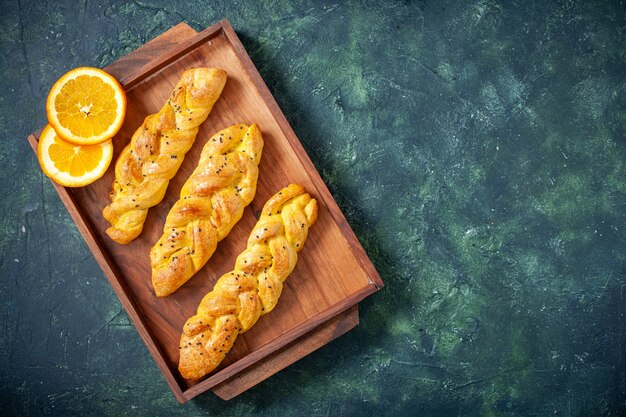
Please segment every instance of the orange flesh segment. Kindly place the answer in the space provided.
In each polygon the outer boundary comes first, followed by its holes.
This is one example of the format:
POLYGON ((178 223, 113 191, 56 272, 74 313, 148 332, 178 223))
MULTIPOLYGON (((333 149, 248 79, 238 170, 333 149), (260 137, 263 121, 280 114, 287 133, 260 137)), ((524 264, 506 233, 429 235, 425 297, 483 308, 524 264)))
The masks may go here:
POLYGON ((49 156, 55 166, 59 171, 68 172, 73 176, 79 177, 85 173, 95 169, 98 165, 103 155, 102 148, 98 146, 89 147, 88 151, 78 152, 78 147, 65 143, 56 142, 49 147, 49 156))
POLYGON ((78 136, 89 137, 99 135, 105 132, 116 119, 117 104, 113 87, 97 77, 85 75, 81 75, 65 83, 55 100, 54 105, 58 114, 58 118, 62 125, 78 136))

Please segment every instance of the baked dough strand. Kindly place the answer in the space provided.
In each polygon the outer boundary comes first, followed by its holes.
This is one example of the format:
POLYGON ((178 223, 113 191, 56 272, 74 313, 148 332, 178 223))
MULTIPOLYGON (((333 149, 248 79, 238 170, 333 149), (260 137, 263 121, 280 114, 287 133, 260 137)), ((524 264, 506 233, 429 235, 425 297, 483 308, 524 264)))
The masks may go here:
POLYGON ((105 232, 115 241, 122 244, 128 244, 141 233, 149 208, 156 205, 163 199, 170 180, 175 175, 182 163, 185 155, 194 142, 200 126, 208 116, 224 87, 227 76, 225 71, 217 68, 193 68, 185 71, 164 107, 158 113, 147 116, 128 144, 120 154, 115 165, 115 179, 110 196, 112 202, 103 211, 104 218, 112 225, 105 232))
POLYGON ((309 228, 316 222, 318 209, 317 201, 309 196, 303 187, 292 183, 274 195, 265 205, 258 221, 248 239, 247 247, 237 258, 234 269, 220 277, 213 289, 202 300, 197 310, 197 314, 188 319, 183 328, 180 343, 179 370, 184 378, 196 380, 214 370, 222 361, 235 342, 237 335, 246 331, 253 326, 261 315, 269 313, 276 305, 282 291, 283 283, 293 270, 297 261, 298 251, 302 249, 307 237, 309 228))
POLYGON ((150 251, 153 287, 157 296, 166 296, 174 292, 204 266, 215 250, 218 242, 222 240, 242 217, 244 209, 253 199, 256 192, 258 169, 263 146, 262 134, 256 124, 250 125, 240 124, 223 129, 208 140, 203 149, 198 165, 181 189, 180 198, 172 207, 165 222, 163 235, 150 251))

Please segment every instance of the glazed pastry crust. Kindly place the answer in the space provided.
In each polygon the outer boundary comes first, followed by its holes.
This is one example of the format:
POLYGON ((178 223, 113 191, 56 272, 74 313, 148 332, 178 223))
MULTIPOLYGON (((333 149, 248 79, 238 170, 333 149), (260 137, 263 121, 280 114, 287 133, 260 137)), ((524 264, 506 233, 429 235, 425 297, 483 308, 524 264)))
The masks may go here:
POLYGON ((157 113, 148 116, 134 134, 130 142, 119 155, 115 168, 115 180, 110 194, 111 202, 103 211, 103 216, 111 225, 105 232, 115 241, 122 244, 128 244, 141 233, 149 208, 156 205, 163 199, 170 180, 175 175, 182 163, 185 155, 194 142, 200 126, 208 116, 224 87, 227 76, 225 71, 217 68, 193 68, 184 72, 164 107, 157 113))
POLYGON ((163 234, 150 251, 152 271, 152 283, 156 295, 160 297, 166 296, 174 292, 204 266, 215 250, 217 245, 241 218, 245 207, 253 200, 256 190, 258 175, 258 167, 261 157, 263 141, 259 127, 255 124, 251 125, 239 124, 223 129, 208 140, 203 149, 198 165, 181 189, 180 198, 172 207, 165 222, 163 234))
POLYGON ((260 316, 269 313, 276 305, 282 291, 283 283, 291 273, 296 265, 298 254, 307 239, 309 228, 316 222, 318 210, 317 200, 311 198, 300 185, 291 184, 274 195, 265 205, 257 223, 249 237, 246 248, 237 258, 234 269, 220 277, 213 289, 202 300, 197 310, 197 314, 188 319, 183 328, 180 343, 179 370, 184 378, 196 380, 213 371, 222 361, 235 342, 237 335, 246 331, 254 325, 260 316))

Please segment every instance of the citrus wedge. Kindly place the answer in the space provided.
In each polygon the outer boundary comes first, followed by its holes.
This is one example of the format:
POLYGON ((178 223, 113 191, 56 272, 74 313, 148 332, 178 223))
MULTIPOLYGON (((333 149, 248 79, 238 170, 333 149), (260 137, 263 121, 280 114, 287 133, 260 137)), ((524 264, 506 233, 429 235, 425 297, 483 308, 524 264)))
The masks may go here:
POLYGON ((76 145, 63 140, 59 137, 51 126, 47 125, 43 130, 38 142, 38 159, 44 173, 58 184, 68 187, 76 187, 88 185, 103 176, 111 162, 113 154, 113 145, 111 140, 95 145, 76 145))
POLYGON ((66 73, 53 85, 47 98, 46 109, 48 120, 59 136, 67 141, 80 145, 90 145, 103 142, 113 137, 118 131, 122 125, 126 110, 126 97, 123 89, 116 79, 100 69, 87 67, 80 67, 66 73))

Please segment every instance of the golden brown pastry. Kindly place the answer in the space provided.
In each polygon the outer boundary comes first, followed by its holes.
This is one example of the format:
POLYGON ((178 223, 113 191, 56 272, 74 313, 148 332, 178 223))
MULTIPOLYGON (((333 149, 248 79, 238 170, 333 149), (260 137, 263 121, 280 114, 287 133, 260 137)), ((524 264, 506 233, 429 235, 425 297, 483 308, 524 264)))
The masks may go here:
POLYGON ((149 115, 133 136, 130 142, 118 157, 115 168, 115 179, 110 196, 112 203, 103 210, 104 218, 112 225, 105 231, 116 243, 127 244, 141 233, 149 208, 159 203, 164 196, 170 180, 175 175, 183 161, 184 156, 194 143, 200 125, 204 122, 221 93, 225 84, 227 76, 226 71, 216 68, 193 68, 185 71, 164 107, 156 114, 149 115))
POLYGON ((180 342, 179 370, 184 378, 194 380, 198 379, 215 369, 219 365, 233 345, 238 334, 246 331, 253 326, 261 315, 269 313, 276 305, 285 281, 296 265, 298 251, 302 249, 308 234, 309 227, 314 224, 317 218, 318 206, 316 200, 311 198, 304 188, 295 184, 291 184, 274 195, 265 205, 261 215, 248 240, 247 247, 237 258, 234 270, 223 275, 216 283, 212 291, 205 296, 198 307, 197 314, 188 319, 184 326, 180 342))
POLYGON ((152 283, 157 296, 166 296, 175 291, 204 266, 215 250, 218 242, 224 238, 241 218, 245 207, 252 201, 256 192, 258 170, 263 144, 261 132, 256 124, 250 126, 239 124, 227 128, 217 133, 205 144, 197 167, 181 189, 180 198, 171 209, 166 219, 163 235, 150 251, 152 270, 152 283))

